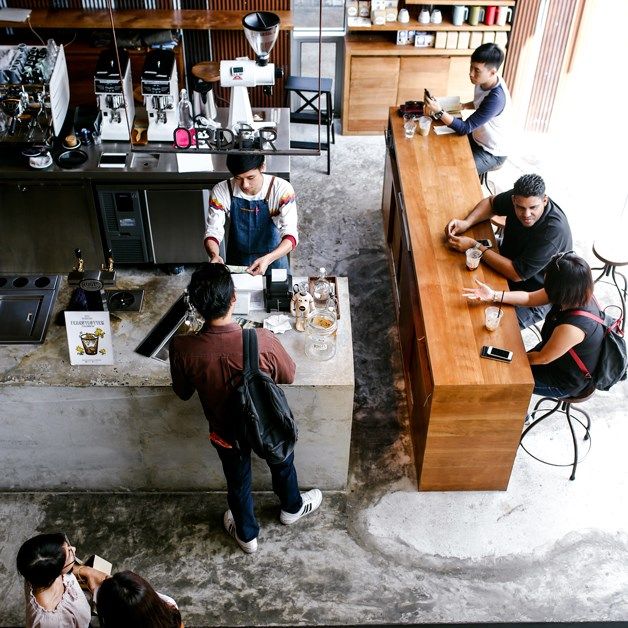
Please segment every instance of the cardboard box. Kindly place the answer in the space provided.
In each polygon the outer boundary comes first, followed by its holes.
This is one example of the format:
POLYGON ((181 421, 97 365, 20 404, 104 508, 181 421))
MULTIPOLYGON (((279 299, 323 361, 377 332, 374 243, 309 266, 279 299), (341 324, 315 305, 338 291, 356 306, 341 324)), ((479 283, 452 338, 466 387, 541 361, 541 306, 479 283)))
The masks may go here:
POLYGON ((358 1, 356 0, 346 0, 346 11, 348 16, 350 17, 354 17, 358 16, 358 1))
POLYGON ((449 49, 456 49, 458 45, 458 31, 447 31, 446 48, 449 49))
POLYGON ((358 0, 358 17, 370 17, 370 0, 358 0))
POLYGON ((480 46, 482 44, 483 34, 481 31, 472 31, 470 37, 469 48, 473 50, 480 46))
POLYGON ((490 43, 494 43, 495 41, 495 32, 493 31, 484 31, 483 33, 482 44, 490 43))
POLYGON ((471 35, 470 31, 460 31, 458 34, 458 40, 457 49, 468 49, 470 46, 470 35, 471 35))
POLYGON ((371 10, 371 21, 373 25, 385 25, 386 21, 386 13, 384 9, 380 10, 371 10))
POLYGON ((501 31, 497 31, 495 37, 495 43, 503 49, 507 47, 508 40, 508 36, 507 32, 501 31))
MULTIPOLYGON (((434 47, 438 49, 443 49, 446 47, 447 39, 447 31, 437 31, 435 35, 435 40, 434 47)), ((418 32, 417 35, 418 38, 418 32)))
POLYGON ((433 47, 435 38, 434 33, 430 32, 416 31, 414 38, 414 46, 420 48, 433 47))

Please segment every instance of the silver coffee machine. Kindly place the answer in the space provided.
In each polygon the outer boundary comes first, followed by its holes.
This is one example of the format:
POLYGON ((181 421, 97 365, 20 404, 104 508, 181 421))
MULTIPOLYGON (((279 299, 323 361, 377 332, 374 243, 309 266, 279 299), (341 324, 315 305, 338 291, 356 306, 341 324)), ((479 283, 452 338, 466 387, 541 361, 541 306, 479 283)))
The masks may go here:
POLYGON ((155 49, 147 54, 141 78, 141 86, 148 118, 148 128, 147 137, 148 141, 172 141, 174 132, 178 125, 178 78, 174 51, 155 49))
POLYGON ((98 106, 102 115, 101 132, 101 140, 129 140, 135 114, 130 60, 128 54, 125 50, 119 49, 118 54, 123 77, 121 80, 118 64, 118 58, 114 50, 106 50, 101 53, 97 65, 94 81, 94 87, 98 106))

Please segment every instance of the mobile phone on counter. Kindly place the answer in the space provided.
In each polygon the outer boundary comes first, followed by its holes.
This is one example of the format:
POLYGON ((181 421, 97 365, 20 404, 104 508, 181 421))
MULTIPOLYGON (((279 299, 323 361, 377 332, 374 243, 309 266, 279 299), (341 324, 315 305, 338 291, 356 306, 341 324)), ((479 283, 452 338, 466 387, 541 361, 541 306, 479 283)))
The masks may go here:
POLYGON ((482 238, 484 239, 477 239, 477 242, 484 246, 488 248, 492 248, 492 242, 488 239, 482 238))
POLYGON ((492 359, 505 362, 511 362, 513 355, 512 351, 491 346, 483 346, 481 350, 480 356, 485 358, 492 359))

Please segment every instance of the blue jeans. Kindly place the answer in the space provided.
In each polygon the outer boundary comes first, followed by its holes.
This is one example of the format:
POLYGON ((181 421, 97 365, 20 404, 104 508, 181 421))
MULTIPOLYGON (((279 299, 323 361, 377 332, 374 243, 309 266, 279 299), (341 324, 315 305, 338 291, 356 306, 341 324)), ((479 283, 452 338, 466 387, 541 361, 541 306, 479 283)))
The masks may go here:
POLYGON ((523 307, 517 306, 515 309, 520 329, 524 329, 540 321, 545 319, 551 308, 550 304, 533 307, 523 307))
POLYGON ((535 381, 535 387, 532 393, 543 397, 547 397, 562 398, 571 396, 571 393, 562 389, 544 384, 538 381, 535 381))
MULTIPOLYGON (((259 527, 254 512, 254 504, 251 492, 251 452, 250 448, 228 449, 212 443, 216 449, 221 460, 225 477, 227 482, 227 494, 228 504, 234 519, 238 538, 245 543, 259 536, 259 527)), ((290 513, 295 513, 299 511, 302 505, 302 500, 298 486, 297 474, 293 462, 295 453, 291 453, 285 461, 279 464, 268 464, 271 473, 273 490, 279 499, 283 511, 290 513)))
POLYGON ((478 174, 481 175, 486 172, 498 169, 504 164, 507 159, 507 156, 495 156, 483 149, 473 138, 470 133, 468 136, 474 160, 478 174))

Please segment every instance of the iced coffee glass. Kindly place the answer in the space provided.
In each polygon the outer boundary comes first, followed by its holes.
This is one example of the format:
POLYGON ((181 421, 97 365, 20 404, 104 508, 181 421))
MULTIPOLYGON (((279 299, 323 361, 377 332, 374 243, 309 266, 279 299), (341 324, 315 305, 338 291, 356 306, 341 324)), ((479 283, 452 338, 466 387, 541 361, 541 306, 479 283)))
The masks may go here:
POLYGON ((471 248, 466 250, 465 254, 466 256, 466 265, 468 270, 474 270, 478 268, 482 254, 480 250, 476 248, 471 248))
POLYGON ((498 327, 501 321, 503 314, 503 309, 493 306, 485 308, 485 325, 488 331, 495 331, 498 327))

